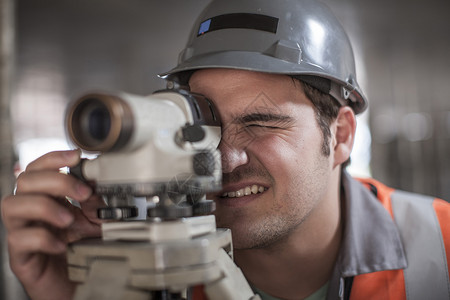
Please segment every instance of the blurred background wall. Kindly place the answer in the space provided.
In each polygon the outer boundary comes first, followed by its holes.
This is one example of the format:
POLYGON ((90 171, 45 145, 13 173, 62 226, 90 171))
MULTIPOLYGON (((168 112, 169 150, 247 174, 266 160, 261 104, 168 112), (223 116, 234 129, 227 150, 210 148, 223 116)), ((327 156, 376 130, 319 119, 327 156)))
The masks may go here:
MULTIPOLYGON (((69 100, 90 89, 124 90, 131 93, 148 94, 165 84, 154 75, 174 67, 179 52, 183 47, 193 19, 209 0, 126 0, 41 0, 37 1, 17 0, 0 0, 0 3, 15 3, 15 51, 7 60, 14 60, 15 69, 12 74, 10 95, 1 94, 11 100, 10 107, 2 107, 2 125, 11 111, 13 139, 16 158, 21 164, 16 166, 16 172, 24 168, 28 162, 37 156, 53 149, 65 149, 63 121, 64 108, 69 100)), ((450 20, 448 16, 450 0, 326 0, 346 28, 353 43, 357 61, 357 71, 360 83, 370 102, 370 110, 359 118, 358 140, 353 159, 352 173, 365 176, 370 175, 394 187, 450 199, 450 100, 448 95, 450 87, 450 20)), ((4 240, 2 235, 2 256, 1 299, 26 299, 9 270, 4 240)), ((7 148, 6 141, 0 141, 2 151, 7 148)))

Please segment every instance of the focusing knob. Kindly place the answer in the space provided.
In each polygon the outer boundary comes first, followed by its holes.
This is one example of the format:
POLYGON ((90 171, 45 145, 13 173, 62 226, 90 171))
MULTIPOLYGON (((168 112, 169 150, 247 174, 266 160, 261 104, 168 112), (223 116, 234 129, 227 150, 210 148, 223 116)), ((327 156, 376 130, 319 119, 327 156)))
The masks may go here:
POLYGON ((196 124, 192 125, 187 125, 182 128, 182 133, 184 141, 189 142, 198 142, 204 139, 205 137, 205 132, 201 126, 196 124))
POLYGON ((112 220, 121 220, 129 218, 137 217, 138 215, 138 208, 136 207, 129 206, 127 207, 114 207, 98 208, 97 212, 99 219, 112 220))
POLYGON ((186 217, 191 217, 193 214, 192 206, 191 206, 186 203, 170 206, 166 206, 162 205, 147 209, 147 216, 151 218, 159 218, 167 220, 172 219, 176 219, 186 217))
POLYGON ((211 152, 200 152, 196 154, 195 155, 193 159, 193 168, 196 175, 203 176, 213 176, 216 169, 216 160, 214 156, 215 154, 211 152))
POLYGON ((207 215, 211 213, 215 210, 215 202, 211 200, 201 200, 203 201, 196 202, 193 206, 193 214, 194 216, 207 215))

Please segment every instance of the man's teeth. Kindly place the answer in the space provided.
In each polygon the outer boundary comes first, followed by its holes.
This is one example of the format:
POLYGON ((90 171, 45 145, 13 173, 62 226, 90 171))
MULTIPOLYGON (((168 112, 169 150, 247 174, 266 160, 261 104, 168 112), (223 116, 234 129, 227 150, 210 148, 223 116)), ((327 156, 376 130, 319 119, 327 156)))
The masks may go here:
POLYGON ((242 189, 236 191, 228 192, 223 194, 222 197, 237 198, 244 196, 250 195, 251 194, 255 194, 264 192, 266 190, 263 186, 253 185, 252 186, 248 186, 242 189))

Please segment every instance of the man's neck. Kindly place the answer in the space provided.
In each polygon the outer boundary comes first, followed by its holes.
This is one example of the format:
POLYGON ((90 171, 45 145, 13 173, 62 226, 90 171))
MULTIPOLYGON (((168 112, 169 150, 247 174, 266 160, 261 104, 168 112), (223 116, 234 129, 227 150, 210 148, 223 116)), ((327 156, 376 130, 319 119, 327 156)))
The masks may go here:
POLYGON ((320 202, 308 218, 286 237, 267 247, 258 249, 234 250, 235 262, 242 270, 249 282, 256 287, 275 297, 286 299, 297 299, 309 296, 325 284, 330 278, 338 255, 342 233, 341 207, 339 196, 339 184, 336 184, 336 188, 329 197, 320 202))

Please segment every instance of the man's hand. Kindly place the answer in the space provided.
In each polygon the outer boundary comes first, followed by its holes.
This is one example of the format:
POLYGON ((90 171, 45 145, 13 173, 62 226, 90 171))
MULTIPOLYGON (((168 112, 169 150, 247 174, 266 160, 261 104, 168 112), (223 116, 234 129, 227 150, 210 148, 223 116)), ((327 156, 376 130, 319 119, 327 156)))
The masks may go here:
POLYGON ((94 194, 89 186, 72 176, 60 173, 59 169, 65 166, 74 167, 80 160, 79 151, 65 151, 46 154, 28 165, 24 173, 18 176, 16 194, 3 198, 1 205, 2 218, 8 233, 8 243, 11 268, 22 283, 32 299, 72 299, 75 286, 69 281, 67 273, 67 264, 65 255, 67 244, 81 239, 100 235, 100 221, 97 217, 96 212, 97 208, 104 205, 100 197, 94 194), (80 202, 81 209, 72 205, 66 200, 66 196, 80 202))

